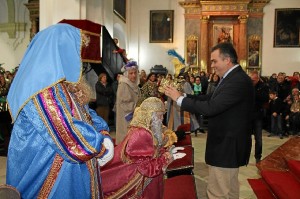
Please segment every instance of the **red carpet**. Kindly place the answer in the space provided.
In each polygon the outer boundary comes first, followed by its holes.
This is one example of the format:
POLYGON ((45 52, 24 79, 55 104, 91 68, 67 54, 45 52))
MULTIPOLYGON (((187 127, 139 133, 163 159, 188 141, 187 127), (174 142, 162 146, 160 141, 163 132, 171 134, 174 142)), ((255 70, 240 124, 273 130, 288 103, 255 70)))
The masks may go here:
POLYGON ((271 188, 273 192, 278 198, 287 199, 300 199, 300 182, 288 171, 284 172, 280 171, 262 171, 261 174, 263 178, 271 188))
POLYGON ((290 172, 294 174, 298 179, 299 181, 300 179, 300 161, 296 160, 289 160, 288 162, 288 166, 290 170, 290 172))
POLYGON ((300 199, 300 137, 293 137, 261 161, 257 166, 261 173, 262 178, 258 179, 247 179, 252 188, 258 199, 270 199, 274 198, 285 199, 300 199))
POLYGON ((269 188, 261 178, 259 179, 248 179, 248 181, 251 187, 255 193, 258 199, 276 199, 274 195, 273 195, 269 189, 269 188))

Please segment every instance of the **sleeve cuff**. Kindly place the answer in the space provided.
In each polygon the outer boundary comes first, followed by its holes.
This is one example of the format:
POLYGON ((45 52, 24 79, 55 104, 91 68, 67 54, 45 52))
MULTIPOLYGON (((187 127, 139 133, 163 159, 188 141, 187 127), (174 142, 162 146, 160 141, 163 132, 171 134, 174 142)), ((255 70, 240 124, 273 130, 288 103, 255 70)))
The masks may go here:
MULTIPOLYGON (((185 97, 186 96, 182 96, 178 97, 178 99, 176 101, 177 105, 180 106, 181 106, 182 102, 185 97)), ((185 92, 184 95, 186 95, 185 92)))

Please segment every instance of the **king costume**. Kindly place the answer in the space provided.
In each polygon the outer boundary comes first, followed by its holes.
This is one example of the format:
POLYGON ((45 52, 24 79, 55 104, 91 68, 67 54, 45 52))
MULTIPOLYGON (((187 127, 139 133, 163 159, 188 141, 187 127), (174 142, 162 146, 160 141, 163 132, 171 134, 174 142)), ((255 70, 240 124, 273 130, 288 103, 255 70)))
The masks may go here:
POLYGON ((109 129, 107 123, 86 105, 79 103, 78 99, 69 89, 67 85, 80 82, 82 69, 81 51, 88 43, 85 39, 83 31, 70 25, 64 24, 58 24, 49 27, 39 33, 34 37, 27 50, 12 84, 8 96, 8 103, 14 126, 12 131, 8 154, 6 183, 17 188, 23 198, 81 198, 102 198, 99 161, 109 155, 112 156, 113 148, 111 149, 105 145, 105 140, 111 141, 108 133, 109 129))
MULTIPOLYGON (((140 107, 136 108, 134 114, 133 118, 129 126, 128 132, 124 140, 120 144, 115 147, 115 155, 111 162, 101 168, 101 173, 103 181, 103 190, 105 198, 116 199, 124 198, 153 199, 158 199, 162 198, 163 190, 163 173, 167 167, 173 160, 173 156, 168 147, 178 140, 173 131, 167 130, 163 134, 161 129, 155 132, 152 125, 153 124, 152 115, 153 112, 158 112, 165 113, 165 108, 163 102, 158 98, 154 97, 150 97, 143 101, 140 107)), ((162 127, 162 123, 158 123, 157 127, 162 127)))

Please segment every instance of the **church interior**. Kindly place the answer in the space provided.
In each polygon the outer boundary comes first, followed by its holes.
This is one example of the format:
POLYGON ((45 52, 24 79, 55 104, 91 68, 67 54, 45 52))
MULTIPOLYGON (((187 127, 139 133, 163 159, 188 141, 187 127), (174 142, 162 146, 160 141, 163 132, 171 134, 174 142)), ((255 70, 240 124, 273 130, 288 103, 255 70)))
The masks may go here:
MULTIPOLYGON (((288 76, 293 76, 293 72, 300 72, 300 58, 299 54, 300 42, 300 0, 294 0, 180 0, 115 0, 111 1, 97 0, 0 0, 0 67, 8 71, 13 71, 17 69, 30 42, 38 32, 52 25, 59 23, 66 23, 82 29, 93 39, 90 53, 82 54, 84 62, 88 63, 85 69, 94 71, 97 75, 103 72, 108 74, 108 81, 112 82, 117 74, 121 72, 121 68, 128 60, 135 60, 145 73, 175 74, 184 66, 188 66, 188 73, 197 76, 201 72, 212 73, 210 55, 212 47, 221 42, 229 42, 233 44, 238 54, 238 62, 246 73, 257 71, 262 77, 269 78, 272 74, 284 73, 288 76), (290 24, 287 20, 292 21, 294 27, 288 30, 283 24, 290 24), (120 48, 126 50, 126 54, 113 52, 120 48), (177 54, 175 58, 169 54, 169 50, 174 50, 177 54), (114 38, 119 40, 115 43, 114 38)), ((240 192, 240 199, 271 198, 282 198, 295 199, 300 198, 300 136, 285 136, 281 139, 269 136, 268 129, 264 129, 262 137, 263 141, 262 161, 256 162, 254 155, 255 140, 253 139, 250 159, 248 165, 240 168, 239 174, 240 192)), ((208 168, 204 159, 207 134, 207 128, 203 127, 203 133, 194 133, 187 130, 186 140, 177 145, 186 147, 189 155, 185 163, 179 162, 169 167, 165 176, 165 199, 184 198, 188 193, 188 198, 207 199, 206 190, 208 175, 208 168), (182 180, 189 183, 182 185, 182 180)), ((12 125, 7 106, 5 110, 0 109, 1 126, 0 167, 0 186, 6 183, 6 154, 12 125)), ((110 123, 112 138, 116 136, 115 127, 110 123)))

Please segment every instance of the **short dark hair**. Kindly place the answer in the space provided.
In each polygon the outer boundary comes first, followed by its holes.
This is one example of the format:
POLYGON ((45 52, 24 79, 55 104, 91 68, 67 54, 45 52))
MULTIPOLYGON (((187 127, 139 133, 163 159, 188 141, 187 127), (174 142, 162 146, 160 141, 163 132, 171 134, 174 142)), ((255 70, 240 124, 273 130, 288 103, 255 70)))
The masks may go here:
POLYGON ((238 59, 236 51, 233 46, 232 43, 228 42, 223 42, 218 44, 212 48, 211 52, 214 52, 215 50, 219 50, 220 54, 225 57, 229 57, 231 61, 233 64, 237 64, 238 63, 237 60, 238 59))
POLYGON ((270 89, 269 94, 277 95, 277 92, 273 90, 271 90, 270 89))

